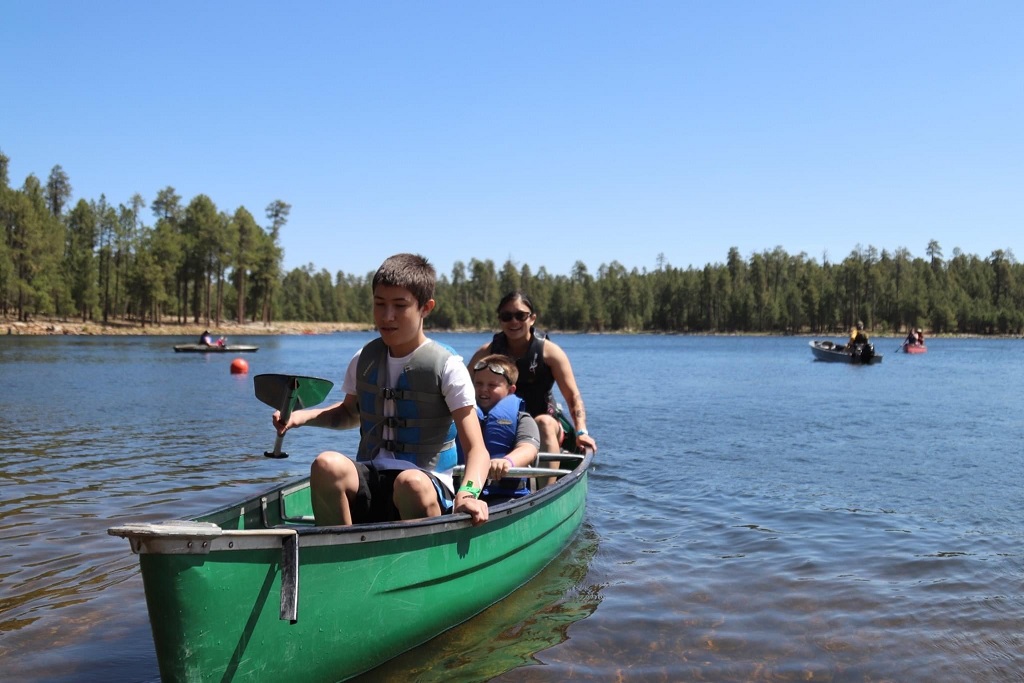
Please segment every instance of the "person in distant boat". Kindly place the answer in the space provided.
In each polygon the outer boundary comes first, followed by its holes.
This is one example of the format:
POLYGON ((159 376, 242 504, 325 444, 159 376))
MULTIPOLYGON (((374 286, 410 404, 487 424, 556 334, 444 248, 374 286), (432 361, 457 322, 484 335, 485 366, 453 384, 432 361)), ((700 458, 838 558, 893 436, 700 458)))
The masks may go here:
POLYGON ((346 398, 332 406, 293 411, 284 423, 278 410, 271 416, 279 434, 306 425, 339 429, 360 428, 360 438, 355 460, 337 451, 322 451, 311 465, 309 482, 316 525, 348 525, 354 523, 420 519, 453 512, 468 512, 474 525, 488 521, 488 505, 477 498, 489 474, 490 460, 477 418, 472 380, 460 357, 451 348, 425 337, 424 320, 435 306, 436 269, 421 255, 404 253, 387 257, 372 278, 373 316, 379 336, 358 350, 348 363, 342 388, 346 398), (460 488, 455 491, 453 469, 457 463, 456 439, 462 444, 467 458, 460 488))
MULTIPOLYGON (((494 353, 506 355, 515 361, 519 375, 515 393, 525 401, 526 409, 535 419, 540 430, 542 451, 558 453, 563 445, 569 452, 583 446, 597 451, 596 441, 587 431, 586 414, 582 396, 575 379, 571 364, 564 350, 535 328, 537 314, 528 295, 520 291, 513 291, 503 297, 498 304, 497 310, 501 331, 474 353, 467 366, 472 369, 486 355, 494 353), (552 394, 552 388, 556 383, 569 408, 570 421, 560 410, 552 394)), ((551 463, 551 467, 558 467, 558 463, 551 463)))
MULTIPOLYGON (((480 420, 484 441, 491 458, 489 474, 490 483, 484 489, 481 496, 492 504, 523 496, 530 492, 527 479, 506 477, 511 467, 527 467, 535 464, 540 446, 540 433, 535 419, 526 412, 524 401, 515 394, 518 371, 512 358, 498 354, 490 354, 482 358, 472 366, 477 405, 477 415, 480 420)), ((460 446, 459 453, 461 463, 463 454, 460 446)))
POLYGON ((916 333, 916 340, 918 344, 923 346, 925 342, 924 341, 924 336, 922 328, 917 328, 916 333))
POLYGON ((221 337, 215 341, 213 339, 211 333, 207 330, 205 330, 200 338, 199 344, 210 347, 217 346, 222 347, 226 345, 226 337, 221 337))
POLYGON ((868 335, 864 332, 864 325, 862 321, 858 320, 855 325, 850 334, 850 338, 846 346, 846 350, 853 350, 857 345, 861 344, 865 345, 869 343, 868 335))
POLYGON ((904 346, 909 346, 914 345, 918 343, 918 335, 915 329, 911 327, 909 330, 907 337, 904 343, 904 346))

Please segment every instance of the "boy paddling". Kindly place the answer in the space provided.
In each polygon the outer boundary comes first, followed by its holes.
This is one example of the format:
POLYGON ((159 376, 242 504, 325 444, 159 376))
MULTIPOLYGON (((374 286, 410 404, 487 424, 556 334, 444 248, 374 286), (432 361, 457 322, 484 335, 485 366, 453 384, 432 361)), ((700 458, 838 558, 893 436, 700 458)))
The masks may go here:
POLYGON ((407 520, 436 516, 448 512, 470 513, 474 525, 488 520, 488 507, 478 497, 491 463, 476 414, 474 387, 467 368, 452 349, 427 338, 422 323, 434 308, 435 270, 424 257, 412 254, 397 254, 385 260, 373 277, 373 319, 380 336, 359 350, 349 363, 343 383, 344 401, 325 408, 294 411, 283 424, 278 411, 272 416, 279 435, 294 427, 309 425, 341 429, 360 427, 360 442, 355 461, 336 451, 321 452, 311 465, 310 482, 314 514, 317 525, 347 525, 355 522, 407 520), (454 492, 452 470, 457 461, 456 438, 466 454, 463 485, 454 492))

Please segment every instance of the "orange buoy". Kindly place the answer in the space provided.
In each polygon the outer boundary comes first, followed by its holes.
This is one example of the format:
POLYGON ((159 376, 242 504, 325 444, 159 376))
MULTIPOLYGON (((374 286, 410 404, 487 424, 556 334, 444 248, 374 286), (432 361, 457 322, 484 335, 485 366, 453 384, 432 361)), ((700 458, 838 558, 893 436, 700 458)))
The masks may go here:
POLYGON ((248 373, 249 367, 247 361, 241 358, 236 358, 231 362, 230 370, 231 374, 244 374, 248 373))

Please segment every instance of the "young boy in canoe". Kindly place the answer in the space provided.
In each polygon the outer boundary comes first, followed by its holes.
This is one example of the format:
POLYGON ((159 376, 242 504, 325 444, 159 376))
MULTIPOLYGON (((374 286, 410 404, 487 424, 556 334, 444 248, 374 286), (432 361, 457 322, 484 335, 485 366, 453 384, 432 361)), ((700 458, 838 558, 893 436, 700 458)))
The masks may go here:
POLYGON ((310 483, 314 516, 318 525, 344 525, 367 521, 408 520, 436 516, 446 512, 470 513, 474 525, 488 520, 488 506, 477 498, 488 473, 489 459, 475 410, 475 393, 468 370, 453 350, 425 337, 423 321, 434 308, 435 269, 424 257, 412 254, 397 254, 386 259, 372 278, 374 321, 380 336, 364 346, 350 361, 343 383, 344 401, 325 408, 293 411, 285 424, 281 423, 279 410, 272 415, 279 434, 298 426, 309 425, 341 429, 360 427, 360 441, 355 461, 336 451, 321 452, 311 465, 310 483), (456 463, 456 437, 467 455, 462 486, 454 492, 452 470, 456 463))
POLYGON ((482 494, 491 503, 503 502, 530 493, 527 479, 506 477, 511 467, 526 467, 535 464, 540 445, 540 433, 536 420, 525 411, 525 402, 515 394, 518 370, 512 358, 498 354, 491 354, 481 358, 473 367, 473 381, 476 392, 477 415, 480 420, 485 444, 490 456, 489 483, 482 494))

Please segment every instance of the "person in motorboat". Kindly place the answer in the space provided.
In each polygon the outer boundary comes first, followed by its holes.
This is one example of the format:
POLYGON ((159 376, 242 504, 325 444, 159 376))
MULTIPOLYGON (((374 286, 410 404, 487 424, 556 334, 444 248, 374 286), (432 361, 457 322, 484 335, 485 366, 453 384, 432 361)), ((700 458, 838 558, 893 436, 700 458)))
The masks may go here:
POLYGON ((869 364, 875 355, 874 347, 869 341, 868 336, 864 330, 864 325, 862 321, 858 320, 855 326, 851 331, 850 338, 846 345, 845 350, 850 353, 854 362, 869 364))
POLYGON ((377 270, 372 281, 374 323, 380 335, 358 350, 348 364, 343 384, 344 400, 331 406, 293 411, 284 423, 278 410, 271 416, 279 434, 306 424, 337 429, 360 428, 360 440, 355 460, 337 451, 321 451, 310 467, 310 489, 316 525, 346 525, 354 523, 420 519, 452 512, 467 512, 475 525, 488 520, 488 506, 478 498, 489 471, 490 461, 476 414, 476 399, 470 373, 453 349, 426 337, 423 322, 435 306, 436 269, 421 255, 404 253, 391 256, 377 270), (457 462, 456 439, 462 443, 467 457, 461 488, 454 489, 453 469, 457 462))
MULTIPOLYGON (((524 400, 515 395, 518 370, 512 358, 498 354, 491 354, 482 358, 472 366, 478 413, 485 444, 491 457, 488 483, 481 495, 490 505, 527 495, 530 491, 527 479, 506 477, 511 467, 531 467, 536 464, 540 446, 540 433, 535 419, 526 412, 524 400)), ((463 450, 459 447, 460 463, 463 450)))
MULTIPOLYGON (((496 353, 507 355, 515 361, 519 374, 515 394, 524 399, 527 410, 536 420, 541 432, 541 452, 558 452, 562 447, 571 452, 580 447, 587 447, 597 452, 597 443, 587 430, 585 406, 569 360, 564 350, 535 327, 537 316, 534 306, 528 295, 521 291, 514 291, 505 295, 498 304, 497 311, 501 331, 474 353, 468 364, 471 369, 486 355, 496 353), (564 415, 553 397, 552 388, 556 383, 569 408, 569 418, 564 415)), ((558 463, 552 463, 551 467, 558 467, 558 463)))
POLYGON ((862 321, 858 320, 855 325, 851 330, 850 337, 845 349, 849 351, 854 350, 857 345, 866 345, 870 342, 868 336, 864 330, 864 325, 862 321))

